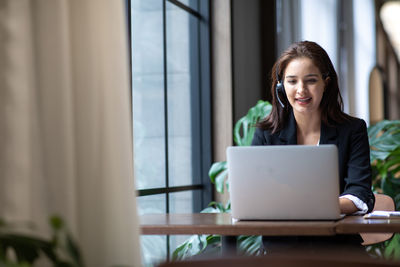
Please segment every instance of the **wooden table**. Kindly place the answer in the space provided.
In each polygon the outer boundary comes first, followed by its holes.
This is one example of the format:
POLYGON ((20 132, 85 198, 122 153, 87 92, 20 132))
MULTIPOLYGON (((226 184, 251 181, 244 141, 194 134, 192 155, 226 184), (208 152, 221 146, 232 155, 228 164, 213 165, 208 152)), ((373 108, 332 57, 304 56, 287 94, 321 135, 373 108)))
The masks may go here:
POLYGON ((365 219, 361 216, 348 216, 343 219, 337 222, 335 226, 335 234, 346 234, 367 233, 400 233, 400 219, 365 219))
POLYGON ((231 236, 244 235, 284 236, 298 235, 323 236, 328 236, 338 234, 356 234, 361 232, 374 233, 400 233, 400 220, 376 219, 365 219, 361 216, 348 216, 341 220, 337 221, 245 221, 233 222, 230 215, 226 213, 195 213, 193 214, 153 214, 140 216, 141 232, 144 235, 180 235, 203 234, 214 234, 231 236))
POLYGON ((331 236, 339 234, 378 233, 400 233, 400 220, 372 219, 365 219, 361 216, 349 216, 337 221, 245 221, 233 222, 229 213, 195 213, 193 214, 153 214, 140 216, 141 232, 144 235, 181 235, 204 234, 212 234, 221 235, 222 249, 222 254, 230 254, 236 250, 236 236, 241 235, 283 236, 331 236))

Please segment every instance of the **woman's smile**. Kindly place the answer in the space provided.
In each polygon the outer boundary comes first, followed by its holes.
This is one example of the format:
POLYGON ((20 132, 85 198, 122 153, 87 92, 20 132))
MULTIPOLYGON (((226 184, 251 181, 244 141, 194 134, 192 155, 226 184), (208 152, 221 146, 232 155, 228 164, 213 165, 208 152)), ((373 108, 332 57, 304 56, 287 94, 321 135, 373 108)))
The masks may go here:
POLYGON ((296 101, 301 105, 306 105, 310 103, 312 99, 312 97, 301 97, 299 98, 295 98, 295 102, 296 101))
POLYGON ((285 73, 284 86, 288 100, 295 114, 320 114, 320 105, 324 92, 325 86, 325 82, 320 71, 311 59, 306 57, 300 57, 291 61, 286 68, 285 73))

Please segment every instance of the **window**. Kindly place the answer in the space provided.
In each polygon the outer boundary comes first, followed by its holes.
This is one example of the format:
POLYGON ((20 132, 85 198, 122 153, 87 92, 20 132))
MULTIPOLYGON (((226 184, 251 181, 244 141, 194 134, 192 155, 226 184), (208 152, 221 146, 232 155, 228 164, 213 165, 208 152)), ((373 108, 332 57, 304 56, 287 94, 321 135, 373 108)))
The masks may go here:
POLYGON ((398 15, 400 11, 400 2, 396 1, 386 1, 382 6, 379 13, 380 18, 382 21, 383 26, 388 35, 392 45, 397 54, 398 59, 400 62, 400 36, 399 32, 400 18, 398 15))
MULTIPOLYGON (((128 0, 130 24, 132 79, 132 102, 134 146, 134 171, 139 196, 138 201, 139 214, 158 213, 185 213, 198 212, 206 206, 211 200, 212 189, 207 173, 211 163, 210 75, 209 24, 209 1, 199 0, 128 0)), ((142 238, 142 251, 145 257, 145 263, 167 259, 172 251, 185 237, 147 236, 142 238)))

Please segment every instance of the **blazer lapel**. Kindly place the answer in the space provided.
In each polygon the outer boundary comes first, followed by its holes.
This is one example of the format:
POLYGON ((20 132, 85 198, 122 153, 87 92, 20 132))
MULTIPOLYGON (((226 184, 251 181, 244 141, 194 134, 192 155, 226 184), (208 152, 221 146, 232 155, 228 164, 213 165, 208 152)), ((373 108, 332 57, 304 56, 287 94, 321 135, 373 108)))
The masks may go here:
POLYGON ((293 113, 293 111, 291 110, 288 117, 288 120, 285 127, 280 131, 279 138, 282 145, 296 145, 297 143, 297 133, 296 122, 293 113))
POLYGON ((337 145, 337 136, 338 136, 336 127, 329 126, 325 124, 322 121, 321 125, 320 144, 333 144, 337 145))
MULTIPOLYGON (((288 120, 285 127, 280 131, 279 138, 282 145, 296 145, 297 143, 297 129, 296 122, 294 116, 293 111, 290 111, 288 118, 288 120)), ((337 128, 333 126, 329 126, 322 122, 321 125, 320 144, 333 144, 337 145, 337 136, 338 138, 337 128)))

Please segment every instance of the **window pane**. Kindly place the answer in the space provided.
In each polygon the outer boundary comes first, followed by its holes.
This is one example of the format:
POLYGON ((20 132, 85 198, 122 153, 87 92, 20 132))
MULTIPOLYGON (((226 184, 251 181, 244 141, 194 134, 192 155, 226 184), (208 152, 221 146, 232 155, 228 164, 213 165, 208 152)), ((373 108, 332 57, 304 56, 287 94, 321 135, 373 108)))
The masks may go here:
POLYGON ((178 1, 187 6, 196 11, 198 11, 198 0, 178 0, 178 1))
POLYGON ((138 214, 140 215, 147 214, 162 213, 166 213, 166 199, 165 194, 159 194, 161 195, 156 195, 144 196, 138 197, 137 200, 138 214))
POLYGON ((165 143, 164 110, 164 77, 163 66, 164 62, 163 45, 163 0, 132 0, 132 8, 131 12, 132 24, 132 93, 133 115, 134 153, 134 170, 138 189, 161 187, 165 187, 165 143))
POLYGON ((168 141, 169 147, 168 151, 169 161, 169 182, 171 186, 187 185, 192 183, 192 131, 193 123, 199 123, 199 121, 192 121, 193 103, 193 97, 192 92, 196 85, 195 72, 191 67, 195 63, 191 57, 190 53, 197 55, 197 47, 193 45, 193 41, 190 41, 190 37, 196 34, 189 31, 194 28, 193 25, 196 21, 190 14, 174 5, 167 2, 167 60, 168 102, 168 141))
POLYGON ((158 236, 142 235, 141 238, 141 245, 143 261, 144 266, 156 266, 158 263, 165 262, 167 257, 166 258, 167 252, 167 240, 166 236, 158 236))
POLYGON ((170 193, 170 201, 169 205, 170 213, 190 213, 194 212, 193 203, 194 200, 200 200, 200 190, 194 190, 192 191, 187 191, 174 193, 170 193))
MULTIPOLYGON (((170 206, 169 204, 170 213, 190 213, 194 212, 193 207, 193 200, 195 199, 199 200, 201 192, 198 189, 193 191, 189 191, 173 193, 170 193, 170 206)), ((170 237, 170 256, 172 256, 173 251, 180 245, 192 236, 174 235, 170 237)))

